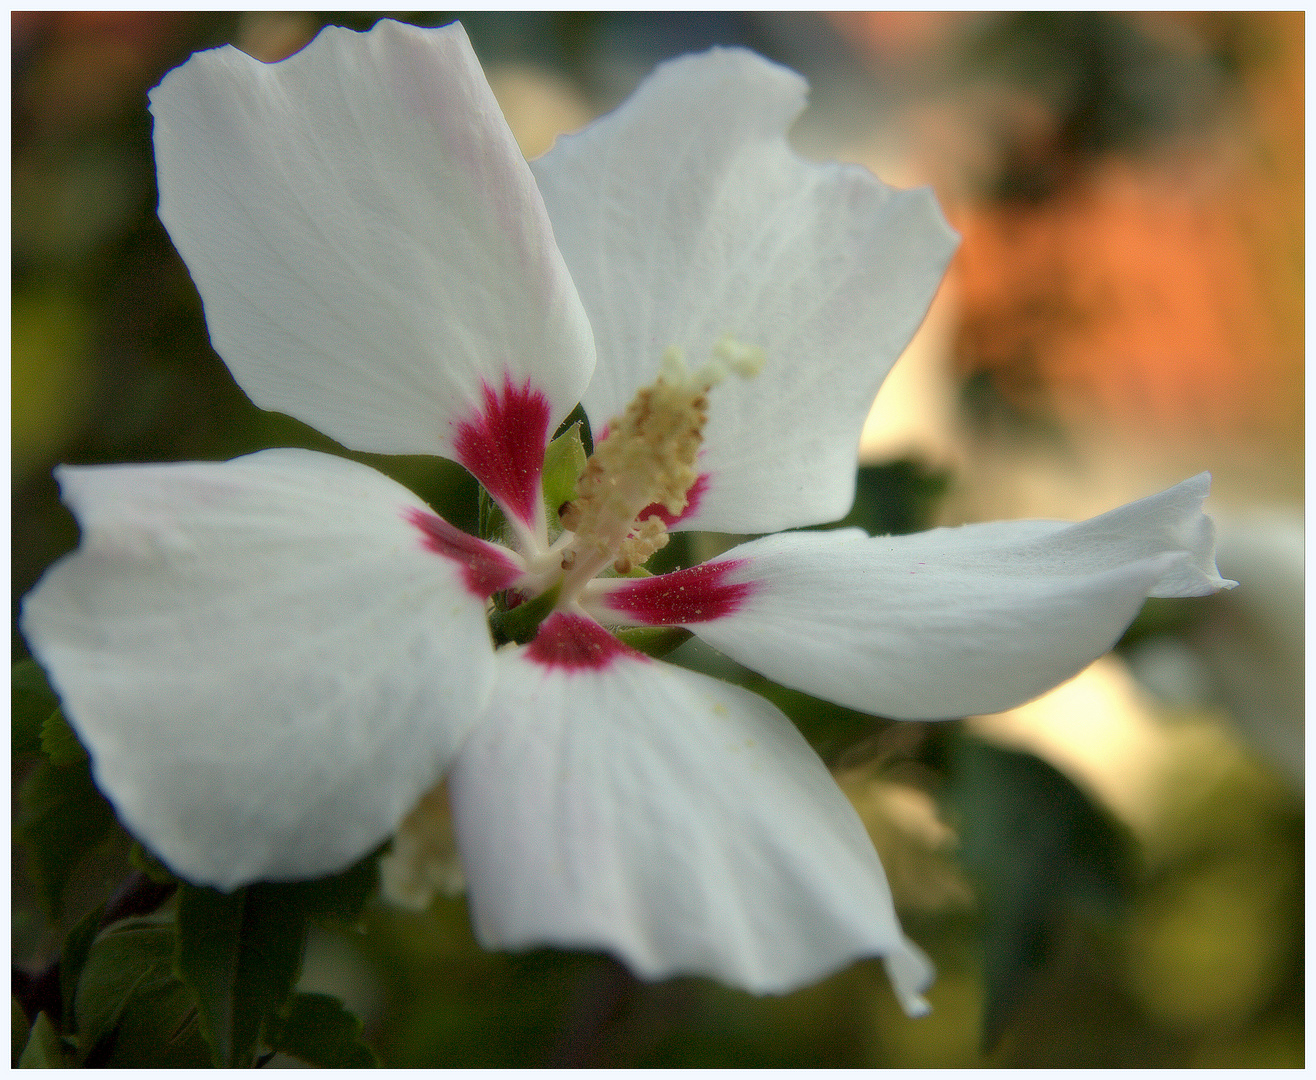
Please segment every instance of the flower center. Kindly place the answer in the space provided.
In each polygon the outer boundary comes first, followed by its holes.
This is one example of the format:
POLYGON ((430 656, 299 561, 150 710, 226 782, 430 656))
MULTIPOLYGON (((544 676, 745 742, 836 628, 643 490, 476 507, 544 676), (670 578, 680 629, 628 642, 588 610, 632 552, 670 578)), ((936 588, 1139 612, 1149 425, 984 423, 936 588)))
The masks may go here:
POLYGON ((659 377, 654 384, 641 388, 595 448, 577 485, 577 496, 560 514, 563 527, 573 535, 562 550, 562 601, 572 599, 586 582, 610 564, 620 574, 639 566, 668 542, 665 520, 651 509, 657 505, 674 518, 686 508, 688 493, 698 478, 695 466, 707 418, 708 392, 731 372, 750 378, 761 369, 765 358, 762 350, 725 336, 714 345, 710 360, 696 372, 689 371, 680 348, 672 345, 664 352, 659 377))

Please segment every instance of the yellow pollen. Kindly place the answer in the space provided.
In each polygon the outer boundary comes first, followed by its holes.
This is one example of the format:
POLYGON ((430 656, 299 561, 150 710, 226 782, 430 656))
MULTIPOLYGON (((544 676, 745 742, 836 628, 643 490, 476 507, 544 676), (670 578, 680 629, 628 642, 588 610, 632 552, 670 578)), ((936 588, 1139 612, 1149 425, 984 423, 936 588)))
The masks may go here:
POLYGON ((590 577, 610 561, 618 573, 627 573, 669 542, 663 518, 651 513, 641 521, 637 516, 651 505, 661 506, 670 516, 678 516, 687 506, 687 494, 699 475, 694 469, 707 420, 708 392, 731 372, 750 378, 764 364, 764 350, 724 337, 714 345, 711 360, 695 373, 688 371, 681 348, 672 345, 664 352, 658 381, 640 389, 594 450, 577 485, 577 498, 561 510, 562 525, 576 535, 563 557, 563 570, 578 568, 590 577))

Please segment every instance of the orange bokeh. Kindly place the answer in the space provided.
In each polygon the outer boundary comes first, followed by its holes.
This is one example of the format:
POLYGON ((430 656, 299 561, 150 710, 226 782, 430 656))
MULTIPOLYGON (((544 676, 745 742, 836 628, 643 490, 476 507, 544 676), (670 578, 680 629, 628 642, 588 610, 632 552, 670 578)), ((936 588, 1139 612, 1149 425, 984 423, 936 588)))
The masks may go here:
MULTIPOLYGON (((957 374, 988 373, 996 390, 1022 412, 1051 414, 1058 419, 1154 431, 1165 438, 1223 439, 1289 452, 1302 445, 1304 353, 1304 16, 1302 12, 1129 15, 1148 36, 1186 40, 1203 56, 1228 37, 1249 47, 1226 103, 1205 126, 1139 149, 1061 159, 1060 182, 1039 201, 992 199, 973 187, 991 157, 990 104, 965 93, 926 99, 910 107, 907 126, 922 177, 932 182, 964 242, 951 271, 961 319, 953 350, 957 374)), ((882 72, 906 65, 910 54, 945 64, 968 24, 956 14, 908 13, 900 19, 857 13, 831 17, 834 23, 882 72)), ((1017 146, 1054 153, 1058 122, 1040 101, 1015 94, 995 104, 1017 146)))

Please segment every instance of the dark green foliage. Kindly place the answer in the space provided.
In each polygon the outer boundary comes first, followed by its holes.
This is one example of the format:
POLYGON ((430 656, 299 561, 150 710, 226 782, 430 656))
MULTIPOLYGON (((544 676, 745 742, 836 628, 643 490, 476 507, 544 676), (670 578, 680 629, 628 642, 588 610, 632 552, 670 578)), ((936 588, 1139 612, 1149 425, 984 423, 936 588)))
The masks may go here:
POLYGON ((98 906, 81 919, 68 934, 62 946, 59 963, 59 977, 62 1012, 66 1029, 70 1027, 68 1019, 75 1016, 76 992, 93 944, 98 934, 105 908, 103 904, 98 906))
POLYGON ((67 1062, 59 1035, 46 1013, 40 1013, 32 1027, 28 1042, 19 1059, 19 1068, 67 1068, 67 1062))
POLYGON ((873 536, 896 535, 915 532, 927 527, 938 502, 946 492, 950 479, 948 474, 931 471, 920 462, 903 459, 885 464, 862 466, 857 470, 855 503, 846 517, 828 528, 858 526, 873 536))
POLYGON ((160 884, 176 884, 178 880, 165 865, 139 842, 134 841, 129 853, 129 860, 133 866, 144 874, 153 882, 160 884))
MULTIPOLYGON (((149 904, 107 912, 105 903, 82 916, 63 941, 58 962, 36 980, 52 987, 50 1012, 41 1012, 30 1030, 15 1031, 27 1040, 21 1063, 30 1066, 195 1067, 209 1062, 226 1066, 254 1065, 264 1022, 269 1021, 285 1048, 314 1064, 372 1065, 374 1055, 360 1040, 360 1024, 331 998, 289 999, 301 965, 309 919, 349 922, 360 914, 377 881, 374 853, 340 874, 317 881, 254 885, 229 894, 183 884, 176 906, 145 918, 121 918, 127 912, 153 910, 167 898, 177 880, 161 862, 136 843, 131 858, 151 896, 149 904), (105 918, 121 920, 101 930, 105 918)), ((113 811, 93 783, 88 755, 64 717, 39 665, 29 659, 13 666, 13 749, 16 756, 39 757, 20 789, 13 836, 24 850, 42 909, 52 924, 58 922, 69 877, 84 857, 104 841, 114 824, 113 811)))
POLYGON ((26 1013, 16 995, 11 993, 11 1065, 17 1065, 21 1048, 26 1046, 30 1033, 30 1027, 26 1013))
POLYGON ((85 752, 75 757, 76 740, 57 712, 49 718, 42 735, 42 745, 52 747, 62 764, 46 757, 22 784, 19 795, 19 807, 14 826, 14 837, 26 852, 29 871, 36 881, 40 905, 49 919, 56 921, 61 910, 64 888, 77 864, 106 838, 115 820, 111 807, 94 785, 85 752))
POLYGON ((113 812, 92 781, 88 756, 62 715, 58 700, 40 667, 31 658, 12 665, 12 750, 15 757, 39 755, 40 761, 21 784, 13 830, 14 839, 26 850, 28 870, 35 881, 42 910, 51 921, 59 919, 66 883, 79 862, 106 838, 114 822, 113 812))
POLYGON ((834 765, 843 757, 871 740, 893 723, 774 683, 761 676, 747 673, 740 683, 765 697, 785 713, 824 761, 834 765))
POLYGON ((41 733, 43 724, 59 707, 58 699, 50 687, 43 671, 33 659, 26 659, 13 665, 11 699, 11 753, 15 758, 39 753, 41 749, 41 733))
POLYGON ((1031 203, 1044 200, 1072 181, 1089 161, 1116 152, 1142 151, 1174 134, 1207 123, 1217 114, 1228 88, 1227 68, 1217 58, 1181 49, 1145 31, 1136 20, 1123 13, 1053 12, 1016 12, 983 20, 981 32, 970 41, 961 58, 966 77, 990 79, 1031 96, 1049 115, 1054 126, 1045 145, 1005 145, 1003 166, 993 193, 999 199, 1031 203))
POLYGON ((284 1050, 314 1065, 367 1066, 377 1063, 371 1050, 361 1040, 361 1024, 332 997, 292 994, 302 959, 310 919, 340 922, 357 918, 376 883, 374 854, 338 876, 288 885, 259 884, 227 894, 184 884, 176 903, 146 917, 125 918, 101 930, 105 904, 85 916, 66 937, 58 967, 47 973, 58 978, 63 1014, 62 1025, 47 1012, 28 1038, 16 1000, 15 1034, 28 1040, 28 1059, 93 1067, 141 1068, 152 1067, 250 1066, 258 1063, 262 1049, 284 1050))
POLYGON ((960 830, 962 862, 980 885, 985 913, 983 1045, 987 1050, 996 1045, 1039 968, 1047 961, 1064 921, 1077 910, 1110 913, 1126 893, 1132 840, 1061 773, 1032 755, 1004 750, 963 735, 954 744, 947 801, 960 830))
POLYGON ((193 1067, 206 1064, 207 1054, 196 1032, 194 1000, 174 972, 174 926, 170 914, 120 921, 102 932, 92 945, 76 989, 75 1014, 80 1063, 90 1066, 143 1067, 193 1067))
POLYGON ((176 971, 197 999, 201 1030, 211 1048, 213 1062, 219 1067, 247 1067, 254 1063, 263 1022, 286 1004, 299 972, 310 918, 353 919, 359 914, 376 881, 373 855, 342 874, 317 881, 282 884, 259 883, 225 894, 210 888, 185 885, 179 891, 176 971))
POLYGON ((1122 652, 1130 650, 1147 639, 1162 636, 1185 637, 1194 625, 1202 620, 1204 613, 1215 610, 1210 598, 1173 598, 1151 597, 1144 604, 1138 615, 1116 645, 1116 650, 1122 652))
POLYGON ((327 995, 298 993, 291 996, 284 1007, 266 1019, 265 1042, 273 1050, 281 1051, 315 1066, 332 1068, 373 1067, 379 1064, 376 1053, 361 1040, 361 1022, 336 999, 327 995))
POLYGON ((221 1068, 250 1067, 255 1059, 261 1024, 266 1012, 282 1003, 293 990, 305 941, 305 919, 302 912, 280 902, 277 887, 256 885, 225 894, 213 889, 184 885, 180 890, 178 910, 177 972, 197 998, 201 1030, 211 1048, 213 1063, 221 1068))
POLYGON ((377 862, 381 849, 372 853, 340 873, 320 879, 282 884, 265 884, 257 887, 276 891, 284 902, 299 909, 305 917, 323 921, 351 923, 360 917, 378 882, 377 862))

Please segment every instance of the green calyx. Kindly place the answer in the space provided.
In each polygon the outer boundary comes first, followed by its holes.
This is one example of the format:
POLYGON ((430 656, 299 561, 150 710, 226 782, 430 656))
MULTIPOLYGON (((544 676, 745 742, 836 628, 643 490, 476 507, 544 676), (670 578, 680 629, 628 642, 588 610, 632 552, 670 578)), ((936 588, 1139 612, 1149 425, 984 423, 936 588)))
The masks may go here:
POLYGON ((679 627, 633 627, 614 631, 615 636, 624 644, 637 651, 654 658, 659 658, 671 652, 693 636, 690 630, 679 627))
MULTIPOLYGON (((558 512, 567 503, 575 498, 577 483, 585 468, 587 457, 582 438, 582 425, 578 420, 549 443, 545 453, 542 481, 543 495, 547 520, 550 524, 550 533, 559 533, 558 512)), ((556 538, 550 535, 550 542, 556 538)))
POLYGON ((507 610, 495 610, 489 614, 489 623, 496 647, 511 641, 522 645, 533 640, 540 625, 555 608, 560 594, 560 580, 542 594, 507 610))

